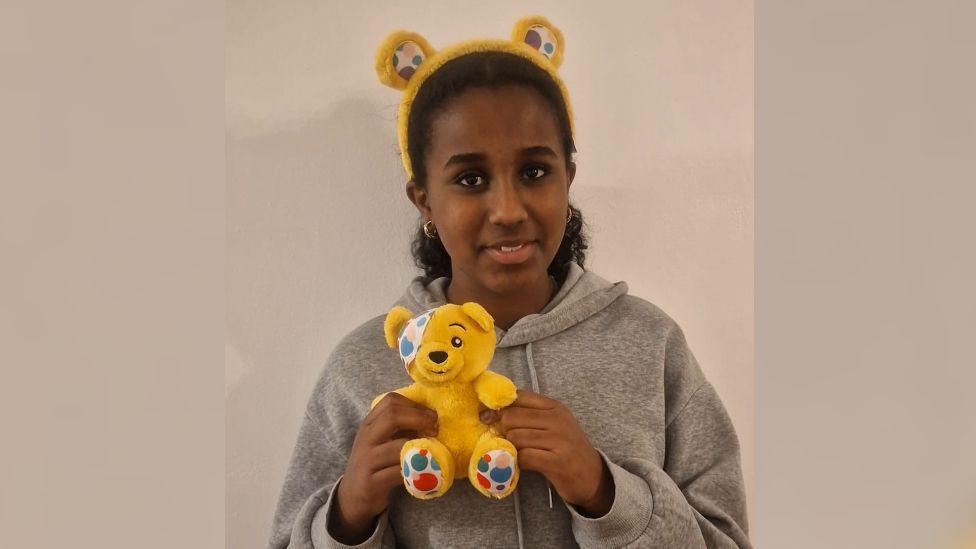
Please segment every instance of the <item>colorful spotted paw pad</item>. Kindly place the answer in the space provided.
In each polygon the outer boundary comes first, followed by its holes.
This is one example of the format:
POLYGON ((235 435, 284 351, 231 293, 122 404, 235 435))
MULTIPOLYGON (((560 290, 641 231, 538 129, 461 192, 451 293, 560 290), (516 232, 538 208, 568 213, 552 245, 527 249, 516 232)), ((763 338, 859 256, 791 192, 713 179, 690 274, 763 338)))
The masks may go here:
POLYGON ((476 466, 477 470, 476 479, 480 487, 494 496, 501 497, 507 494, 515 477, 515 459, 506 449, 488 451, 479 458, 476 466))
POLYGON ((405 455, 402 463, 404 483, 409 492, 418 497, 427 497, 438 495, 438 490, 443 486, 443 474, 440 466, 426 448, 410 449, 405 455))

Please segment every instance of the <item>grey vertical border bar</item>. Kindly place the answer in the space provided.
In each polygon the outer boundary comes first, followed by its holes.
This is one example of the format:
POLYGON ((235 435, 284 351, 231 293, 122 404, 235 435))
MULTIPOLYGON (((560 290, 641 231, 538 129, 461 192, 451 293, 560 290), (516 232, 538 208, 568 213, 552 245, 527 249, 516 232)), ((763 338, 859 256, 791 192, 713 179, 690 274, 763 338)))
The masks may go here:
POLYGON ((976 3, 957 1, 861 1, 786 2, 767 0, 756 3, 757 54, 756 339, 757 498, 752 532, 757 546, 772 548, 874 548, 958 547, 976 541, 976 225, 976 3))
POLYGON ((94 0, 81 2, 15 2, 0 3, 0 294, 0 548, 216 548, 224 545, 224 416, 223 409, 224 253, 223 2, 94 0))

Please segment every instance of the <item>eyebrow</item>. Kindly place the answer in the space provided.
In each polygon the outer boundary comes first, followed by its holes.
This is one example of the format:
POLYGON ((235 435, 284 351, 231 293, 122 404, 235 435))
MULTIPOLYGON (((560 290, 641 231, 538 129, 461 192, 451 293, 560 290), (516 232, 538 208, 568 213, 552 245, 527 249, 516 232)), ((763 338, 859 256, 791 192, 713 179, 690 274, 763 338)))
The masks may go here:
MULTIPOLYGON (((463 153, 453 155, 449 158, 444 167, 446 168, 454 164, 458 164, 481 161, 485 160, 485 155, 481 153, 463 153)), ((558 156, 552 149, 546 146, 531 146, 520 150, 519 153, 521 156, 542 155, 557 158, 558 156)))
POLYGON ((466 328, 460 324, 456 323, 453 323, 448 326, 456 326, 460 328, 465 331, 466 331, 466 328))

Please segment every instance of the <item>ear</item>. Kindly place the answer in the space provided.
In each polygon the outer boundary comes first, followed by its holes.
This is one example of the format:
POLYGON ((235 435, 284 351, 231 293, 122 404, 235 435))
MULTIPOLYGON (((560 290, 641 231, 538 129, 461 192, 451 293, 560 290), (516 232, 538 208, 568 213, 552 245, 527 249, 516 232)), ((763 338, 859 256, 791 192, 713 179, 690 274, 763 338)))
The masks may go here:
POLYGON ((539 16, 530 16, 519 20, 513 29, 512 36, 513 41, 527 44, 548 59, 557 68, 562 64, 565 46, 563 36, 560 30, 543 17, 539 16))
POLYGON ((389 312, 384 323, 384 330, 386 342, 391 349, 398 349, 398 339, 403 326, 414 316, 411 312, 405 308, 400 306, 395 306, 389 312))
POLYGON ((574 180, 576 172, 577 167, 575 162, 571 161, 568 165, 568 169, 567 173, 568 177, 567 192, 572 184, 574 180))
POLYGON ((467 302, 462 305, 462 311, 475 321, 481 328, 487 332, 492 332, 494 327, 494 322, 491 316, 480 304, 473 302, 467 302))
POLYGON ((375 68, 380 81, 384 84, 398 90, 402 90, 406 88, 411 78, 427 58, 436 52, 423 37, 416 33, 405 31, 395 31, 386 38, 380 46, 376 55, 375 68))
POLYGON ((415 206, 425 219, 431 219, 431 210, 428 200, 429 196, 426 189, 421 187, 412 179, 407 182, 405 190, 408 198, 415 206))

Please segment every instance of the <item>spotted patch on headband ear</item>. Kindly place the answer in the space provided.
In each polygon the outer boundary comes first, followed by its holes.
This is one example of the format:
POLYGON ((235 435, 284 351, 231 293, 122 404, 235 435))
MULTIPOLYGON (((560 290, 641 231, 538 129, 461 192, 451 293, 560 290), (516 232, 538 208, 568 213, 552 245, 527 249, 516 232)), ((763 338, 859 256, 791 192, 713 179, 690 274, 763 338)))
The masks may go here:
POLYGON ((376 65, 377 74, 381 82, 395 89, 404 90, 425 61, 437 53, 423 37, 416 33, 405 31, 395 31, 386 38, 377 50, 376 65))
POLYGON ((540 16, 531 16, 520 19, 512 29, 511 39, 516 42, 523 43, 533 50, 538 52, 556 68, 560 66, 564 56, 565 44, 563 36, 560 30, 545 18, 540 16))
POLYGON ((524 41, 545 56, 550 59, 555 55, 558 43, 556 38, 552 32, 547 28, 541 25, 533 25, 525 32, 524 41))
POLYGON ((421 47, 415 42, 410 39, 399 44, 395 49, 391 58, 391 62, 398 75, 405 80, 409 80, 423 62, 426 56, 421 47))

